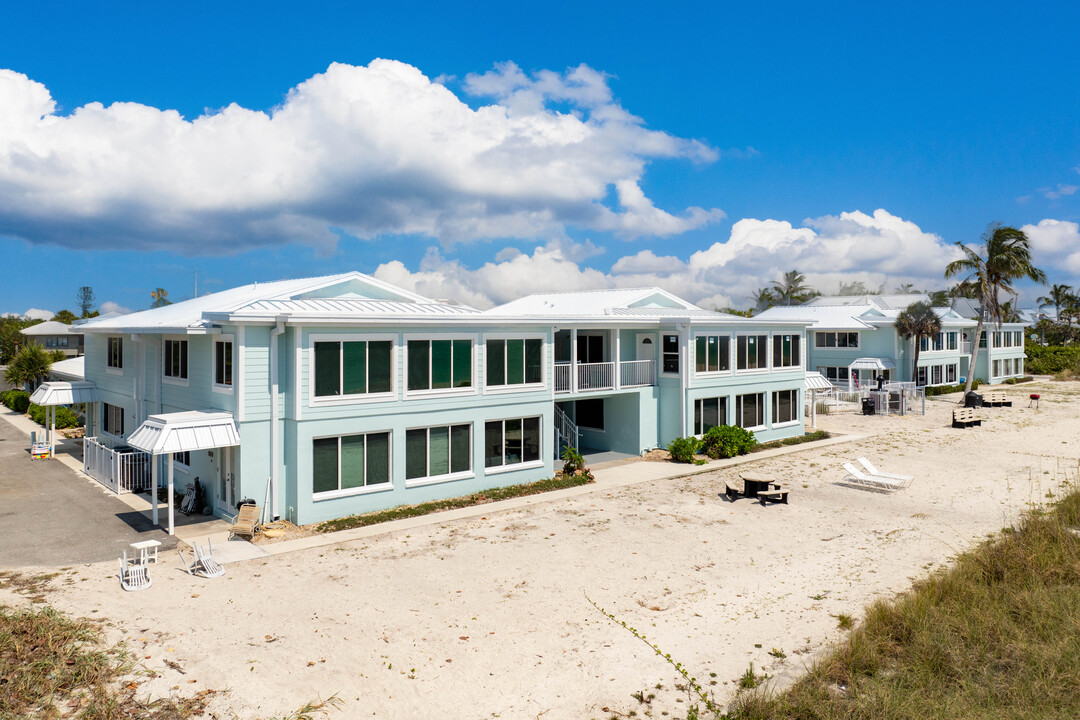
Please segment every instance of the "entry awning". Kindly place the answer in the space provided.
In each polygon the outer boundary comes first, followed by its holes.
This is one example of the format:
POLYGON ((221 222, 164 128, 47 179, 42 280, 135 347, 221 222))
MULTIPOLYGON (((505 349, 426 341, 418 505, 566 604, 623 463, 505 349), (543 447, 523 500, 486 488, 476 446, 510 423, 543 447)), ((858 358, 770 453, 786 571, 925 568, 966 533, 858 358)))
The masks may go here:
POLYGON ((818 372, 809 371, 805 373, 804 386, 806 390, 828 390, 833 388, 832 383, 818 372))
POLYGON ((228 447, 240 445, 239 433, 232 415, 226 412, 208 411, 187 411, 174 413, 151 415, 127 438, 127 443, 135 448, 154 455, 228 447))
POLYGON ((895 370, 896 366, 892 359, 885 358, 858 358, 849 365, 849 370, 895 370))
POLYGON ((96 388, 93 382, 83 381, 70 382, 50 381, 39 386, 30 397, 30 402, 40 406, 49 406, 79 404, 94 402, 99 400, 96 388))

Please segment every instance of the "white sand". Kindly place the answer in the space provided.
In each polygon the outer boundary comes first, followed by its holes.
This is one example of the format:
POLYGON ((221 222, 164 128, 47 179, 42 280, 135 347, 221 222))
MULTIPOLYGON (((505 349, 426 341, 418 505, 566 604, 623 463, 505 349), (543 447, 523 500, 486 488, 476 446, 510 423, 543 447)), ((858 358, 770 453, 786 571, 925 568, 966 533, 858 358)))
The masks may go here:
POLYGON ((124 640, 159 677, 144 683, 143 692, 156 695, 210 688, 230 689, 212 708, 226 716, 284 715, 306 701, 336 693, 347 703, 334 717, 423 718, 607 718, 604 707, 643 714, 631 692, 655 692, 653 715, 685 713, 676 673, 640 641, 595 611, 586 595, 656 642, 726 701, 749 663, 783 681, 795 676, 814 653, 841 636, 834 614, 858 615, 869 600, 892 595, 1013 519, 1078 469, 1080 414, 1077 383, 1007 388, 1015 407, 983 410, 984 427, 959 431, 948 427, 953 402, 929 401, 926 417, 821 417, 818 426, 868 435, 863 441, 756 462, 751 467, 792 484, 791 504, 764 506, 746 499, 731 504, 718 497, 725 472, 639 485, 353 542, 230 565, 224 579, 204 580, 183 575, 173 554, 154 572, 154 587, 138 594, 120 591, 112 564, 74 568, 72 582, 58 582, 50 600, 61 611, 111 620, 110 641, 124 640), (911 488, 891 496, 841 485, 840 463, 860 455, 870 457, 880 469, 917 476, 911 488), (1025 407, 1032 390, 1044 395, 1038 412, 1025 407), (767 654, 775 646, 788 654, 782 662, 767 654))

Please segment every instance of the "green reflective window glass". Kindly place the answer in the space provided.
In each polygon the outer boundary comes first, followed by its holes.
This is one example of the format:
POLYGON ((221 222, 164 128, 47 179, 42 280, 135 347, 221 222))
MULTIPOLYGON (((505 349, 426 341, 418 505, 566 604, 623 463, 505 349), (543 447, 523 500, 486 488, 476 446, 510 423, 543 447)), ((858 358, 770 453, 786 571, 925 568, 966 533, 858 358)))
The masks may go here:
POLYGON ((363 487, 365 483, 365 435, 354 435, 341 437, 341 444, 340 488, 344 489, 349 488, 363 487))
POLYGON ((429 428, 429 468, 428 472, 430 476, 444 475, 450 473, 450 459, 449 426, 429 428))
POLYGON ((472 342, 469 340, 453 340, 453 387, 470 387, 472 378, 472 342))
POLYGON ((505 420, 504 460, 505 464, 514 464, 522 462, 522 421, 519 419, 505 420))
POLYGON ((543 343, 541 339, 529 339, 525 341, 525 383, 539 383, 542 381, 543 343))
POLYGON ((343 385, 342 394, 347 395, 367 393, 366 382, 366 342, 342 342, 342 375, 343 385))
POLYGON ((533 418, 527 418, 522 421, 523 431, 523 452, 522 457, 525 462, 536 461, 540 459, 540 445, 541 441, 540 430, 540 418, 535 417, 533 418))
POLYGON ((707 432, 710 428, 720 425, 719 414, 719 402, 718 398, 702 399, 702 432, 707 432))
POLYGON ((436 389, 446 389, 452 387, 452 342, 448 340, 436 340, 431 342, 431 388, 436 389))
POLYGON ((705 336, 698 336, 695 341, 695 368, 696 372, 701 373, 707 372, 708 366, 707 343, 708 338, 705 336))
POLYGON ((502 421, 485 422, 485 467, 496 467, 503 465, 503 458, 502 421))
POLYGON ((315 393, 317 397, 340 395, 340 344, 336 342, 316 342, 315 347, 315 393))
POLYGON ((715 371, 719 370, 719 347, 718 342, 719 338, 716 336, 708 336, 708 369, 711 371, 715 371))
POLYGON ((371 433, 366 436, 366 485, 382 484, 390 482, 389 467, 389 433, 371 433))
POLYGON ((367 342, 368 348, 368 375, 367 384, 369 393, 385 393, 391 391, 391 361, 392 345, 390 341, 367 342))
POLYGON ((455 425, 450 428, 450 441, 451 473, 466 472, 471 469, 471 434, 469 425, 455 425))
POLYGON ((496 340, 487 340, 486 347, 486 357, 487 361, 486 376, 486 384, 489 386, 500 386, 506 384, 505 365, 505 341, 500 339, 496 340))
POLYGON ((507 369, 507 384, 523 384, 525 380, 524 377, 524 340, 506 340, 507 369))
POLYGON ((338 490, 338 438, 323 438, 313 440, 313 466, 312 483, 313 493, 317 493, 338 490))
POLYGON ((430 388, 430 378, 429 341, 408 341, 408 390, 424 390, 430 388))
POLYGON ((427 476, 428 457, 427 452, 427 429, 414 429, 406 432, 406 479, 421 478, 427 476))

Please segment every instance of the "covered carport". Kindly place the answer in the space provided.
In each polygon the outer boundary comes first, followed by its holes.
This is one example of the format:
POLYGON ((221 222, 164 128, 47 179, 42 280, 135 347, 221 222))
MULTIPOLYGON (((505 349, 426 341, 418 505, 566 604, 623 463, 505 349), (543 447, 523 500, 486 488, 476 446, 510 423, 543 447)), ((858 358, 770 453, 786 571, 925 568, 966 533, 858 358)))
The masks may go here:
MULTIPOLYGON (((93 382, 83 381, 48 381, 39 386, 30 396, 30 402, 39 406, 46 408, 46 421, 47 439, 50 457, 54 456, 56 430, 55 426, 56 416, 56 407, 62 406, 97 403, 99 398, 96 387, 93 382)), ((88 409, 87 416, 92 415, 88 409)))
POLYGON ((157 490, 160 456, 167 456, 168 518, 167 530, 170 536, 174 534, 175 525, 173 457, 175 453, 201 451, 240 446, 239 432, 231 413, 216 411, 185 411, 173 413, 151 415, 126 439, 129 445, 153 456, 151 479, 152 520, 156 526, 159 522, 157 490))

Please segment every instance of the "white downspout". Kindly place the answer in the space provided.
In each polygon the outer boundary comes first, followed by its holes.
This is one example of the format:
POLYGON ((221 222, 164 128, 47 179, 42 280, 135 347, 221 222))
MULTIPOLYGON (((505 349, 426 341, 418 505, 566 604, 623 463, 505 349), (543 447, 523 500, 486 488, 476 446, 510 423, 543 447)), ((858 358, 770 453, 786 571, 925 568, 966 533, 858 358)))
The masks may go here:
POLYGON ((280 516, 278 506, 279 470, 280 459, 279 428, 279 360, 278 355, 279 337, 285 330, 285 320, 278 318, 270 337, 270 376, 271 388, 270 435, 270 461, 271 465, 270 480, 271 497, 270 502, 270 513, 273 520, 278 520, 280 516))
POLYGON ((688 344, 689 333, 687 323, 677 325, 680 348, 679 347, 680 361, 679 365, 680 375, 680 426, 681 428, 680 437, 686 437, 688 434, 687 429, 687 412, 688 370, 687 366, 689 361, 688 344))

